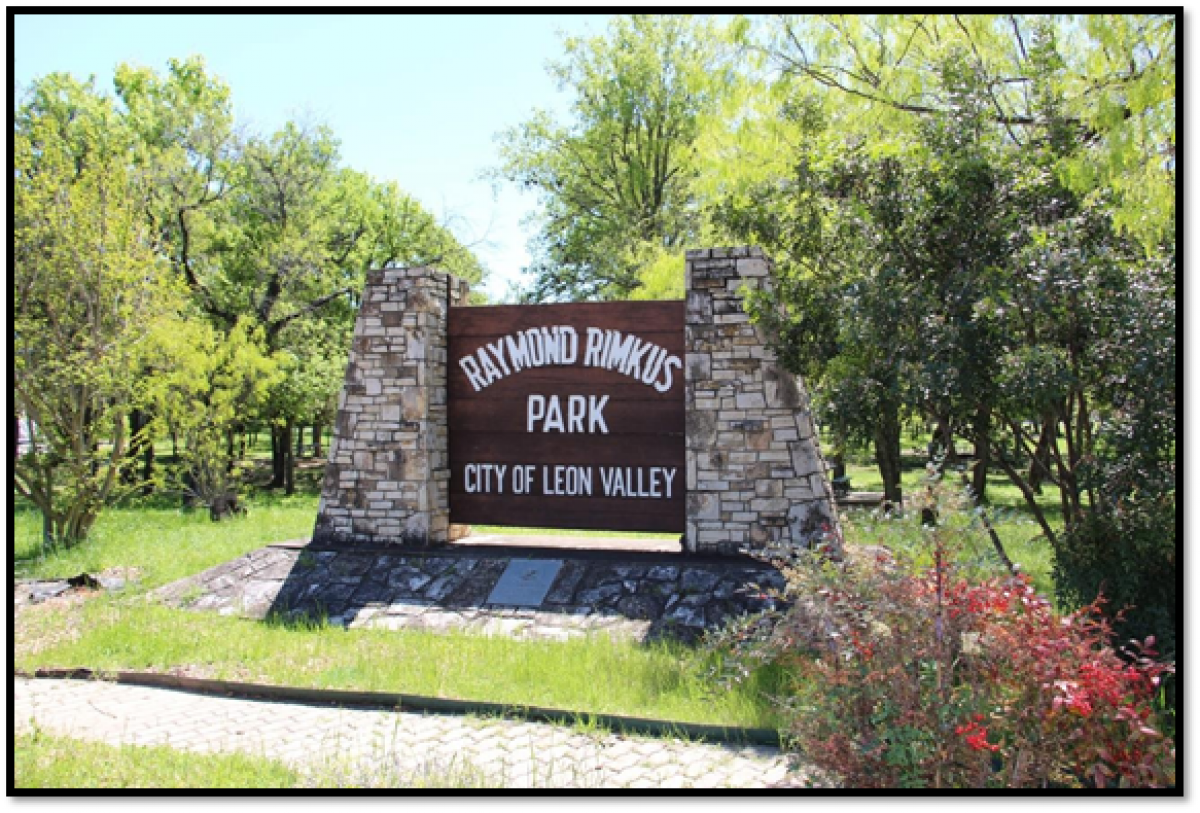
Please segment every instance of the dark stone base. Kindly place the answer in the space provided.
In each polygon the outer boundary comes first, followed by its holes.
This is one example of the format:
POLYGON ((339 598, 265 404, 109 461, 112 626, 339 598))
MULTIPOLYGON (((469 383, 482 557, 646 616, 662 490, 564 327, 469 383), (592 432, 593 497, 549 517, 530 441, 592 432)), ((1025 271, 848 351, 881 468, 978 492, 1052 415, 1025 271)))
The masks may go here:
POLYGON ((783 588, 784 578, 774 567, 748 558, 720 561, 646 554, 607 556, 591 552, 540 549, 535 557, 563 562, 544 599, 535 607, 507 607, 486 603, 494 586, 514 558, 530 558, 526 552, 460 548, 440 551, 312 546, 267 547, 156 591, 160 599, 179 606, 258 618, 274 617, 285 620, 319 619, 352 628, 422 629, 440 631, 457 628, 482 633, 562 640, 598 632, 641 640, 670 637, 690 642, 735 617, 773 608, 775 602, 762 589, 783 588))

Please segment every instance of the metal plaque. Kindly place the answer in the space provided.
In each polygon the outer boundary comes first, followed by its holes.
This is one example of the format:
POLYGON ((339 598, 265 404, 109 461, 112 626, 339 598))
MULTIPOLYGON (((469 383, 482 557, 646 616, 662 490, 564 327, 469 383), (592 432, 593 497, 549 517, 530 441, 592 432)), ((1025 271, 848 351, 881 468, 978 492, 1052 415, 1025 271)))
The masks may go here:
POLYGON ((511 561, 497 582, 487 600, 488 604, 527 607, 539 607, 544 600, 563 563, 561 560, 527 560, 518 559, 511 561))

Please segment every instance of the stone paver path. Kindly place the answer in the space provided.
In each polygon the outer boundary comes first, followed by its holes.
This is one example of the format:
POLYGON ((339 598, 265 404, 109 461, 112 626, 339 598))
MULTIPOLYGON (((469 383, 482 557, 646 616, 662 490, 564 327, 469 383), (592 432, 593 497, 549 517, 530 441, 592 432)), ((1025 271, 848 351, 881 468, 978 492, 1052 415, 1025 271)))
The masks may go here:
POLYGON ((333 708, 236 699, 96 681, 15 678, 14 732, 21 735, 35 727, 56 734, 114 744, 163 745, 191 752, 241 752, 275 758, 315 777, 335 775, 351 786, 402 786, 450 776, 477 787, 512 788, 755 788, 804 785, 809 775, 802 770, 788 772, 788 758, 775 749, 755 746, 740 747, 589 732, 548 724, 463 716, 333 708))

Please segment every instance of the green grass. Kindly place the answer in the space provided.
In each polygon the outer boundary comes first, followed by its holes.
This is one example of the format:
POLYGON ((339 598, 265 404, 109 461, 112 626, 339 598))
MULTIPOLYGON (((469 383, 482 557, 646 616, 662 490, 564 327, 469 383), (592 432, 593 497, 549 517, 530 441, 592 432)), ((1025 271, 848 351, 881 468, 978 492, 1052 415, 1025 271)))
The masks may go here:
POLYGON ((48 734, 40 730, 13 738, 13 786, 18 789, 72 790, 77 789, 246 789, 267 790, 321 788, 397 788, 430 789, 495 787, 494 782, 481 769, 466 763, 429 768, 415 775, 403 774, 383 757, 377 764, 355 765, 346 760, 318 762, 297 770, 277 760, 240 753, 216 754, 187 753, 164 746, 120 746, 48 734))
MULTIPOLYGON (((42 608, 25 623, 33 630, 77 629, 78 635, 59 636, 36 651, 17 650, 13 665, 27 670, 47 666, 164 671, 183 668, 205 676, 299 686, 407 693, 729 725, 774 726, 782 722, 767 700, 788 678, 776 669, 761 670, 733 691, 716 691, 710 676, 716 655, 670 643, 647 645, 613 641, 604 636, 560 642, 518 641, 502 637, 285 625, 173 609, 144 600, 145 592, 274 542, 309 536, 315 520, 317 497, 311 492, 288 498, 256 493, 248 497, 249 516, 212 524, 205 511, 186 512, 162 501, 105 511, 88 543, 71 550, 40 554, 40 518, 30 507, 17 505, 13 543, 18 577, 64 577, 119 566, 140 568, 139 580, 121 593, 98 597, 77 608, 42 608)), ((990 483, 991 515, 1009 553, 1047 595, 1053 595, 1049 549, 1032 521, 1019 508, 1019 494, 999 477, 990 483)), ((851 511, 845 526, 850 544, 886 544, 919 556, 922 534, 914 511, 901 520, 885 519, 870 511, 851 511)), ((850 473, 855 490, 878 488, 872 467, 853 467, 850 473)), ((966 555, 983 561, 992 555, 985 535, 972 534, 966 555)), ((919 492, 923 470, 913 467, 905 472, 904 489, 911 497, 919 492)), ((477 533, 510 533, 515 529, 476 527, 477 533)))
MULTIPOLYGON (((1054 553, 1027 508, 1020 492, 1003 474, 991 473, 988 478, 986 512, 1010 559, 1032 578, 1036 590, 1053 599, 1055 591, 1052 574, 1054 553)), ((845 511, 848 521, 844 530, 849 544, 884 544, 894 549, 911 553, 919 560, 921 538, 919 514, 910 510, 902 519, 888 519, 879 516, 877 511, 868 509, 850 509, 845 511)), ((969 562, 997 561, 992 545, 981 524, 977 521, 972 524, 972 532, 964 537, 964 554, 969 562)), ((923 465, 908 456, 902 474, 902 490, 907 504, 925 490, 926 472, 923 465)), ((848 465, 847 470, 854 491, 882 491, 883 487, 878 468, 872 465, 848 465)), ((1062 526, 1057 487, 1046 483, 1040 501, 1051 525, 1062 526)), ((947 481, 946 490, 955 491, 959 488, 956 481, 947 481)))
POLYGON ((75 576, 82 572, 96 573, 113 566, 134 566, 142 569, 141 586, 150 588, 190 575, 270 543, 310 536, 315 522, 318 498, 308 493, 290 497, 258 495, 246 500, 250 513, 218 523, 212 522, 204 509, 186 511, 162 500, 136 506, 106 509, 101 515, 88 541, 73 548, 41 554, 41 515, 29 505, 18 502, 14 513, 13 546, 16 578, 57 578, 75 576))
POLYGON ((300 775, 278 761, 238 754, 208 755, 185 753, 166 747, 116 746, 35 732, 14 737, 13 746, 13 786, 22 789, 91 789, 176 788, 252 788, 275 789, 298 787, 302 781, 300 775))
POLYGON ((34 653, 18 653, 13 665, 22 668, 86 666, 93 669, 167 671, 190 665, 211 678, 256 681, 280 685, 404 693, 706 723, 772 727, 779 722, 765 696, 781 686, 784 677, 777 668, 763 669, 752 680, 730 692, 714 690, 708 676, 716 656, 675 643, 638 644, 598 635, 561 642, 525 641, 455 632, 444 634, 417 631, 349 630, 318 625, 283 625, 181 610, 118 597, 100 597, 75 610, 82 633, 76 639, 60 642, 34 653))

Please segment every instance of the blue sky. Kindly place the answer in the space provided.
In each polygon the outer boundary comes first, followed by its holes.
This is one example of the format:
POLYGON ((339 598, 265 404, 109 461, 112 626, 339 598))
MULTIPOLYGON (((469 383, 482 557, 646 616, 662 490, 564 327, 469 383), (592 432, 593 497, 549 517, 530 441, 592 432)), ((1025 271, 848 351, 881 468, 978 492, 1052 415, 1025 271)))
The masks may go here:
POLYGON ((479 172, 497 163, 494 134, 523 121, 535 107, 563 111, 569 101, 546 72, 545 63, 562 55, 558 29, 571 33, 602 32, 607 15, 320 15, 17 14, 13 20, 13 77, 18 88, 52 71, 66 71, 80 78, 95 75, 97 87, 111 93, 114 68, 123 61, 165 72, 168 58, 202 54, 210 71, 230 85, 238 122, 266 134, 293 118, 328 124, 340 140, 343 164, 383 180, 394 180, 470 244, 491 272, 486 289, 494 297, 501 295, 528 261, 522 217, 535 207, 535 198, 505 186, 495 198, 490 183, 478 179, 479 172))

